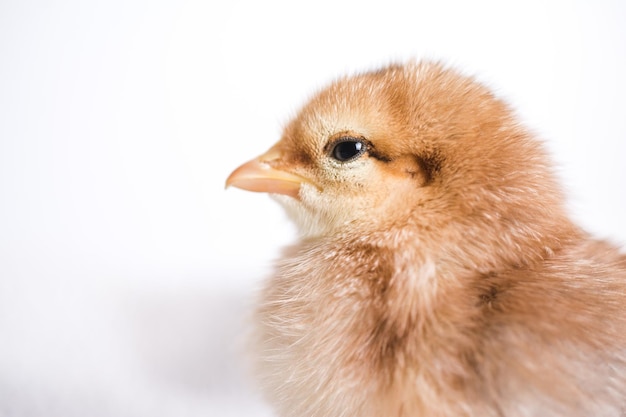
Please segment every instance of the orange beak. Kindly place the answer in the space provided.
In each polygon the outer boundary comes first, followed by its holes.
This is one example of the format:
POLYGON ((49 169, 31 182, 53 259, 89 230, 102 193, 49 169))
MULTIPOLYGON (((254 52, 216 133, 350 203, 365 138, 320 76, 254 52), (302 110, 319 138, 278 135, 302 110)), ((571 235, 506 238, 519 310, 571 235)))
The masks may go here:
POLYGON ((226 188, 232 186, 249 191, 281 194, 289 196, 297 199, 301 185, 304 183, 311 183, 308 179, 292 173, 273 168, 272 163, 281 158, 281 152, 272 147, 268 152, 256 158, 245 163, 233 171, 226 181, 226 188))

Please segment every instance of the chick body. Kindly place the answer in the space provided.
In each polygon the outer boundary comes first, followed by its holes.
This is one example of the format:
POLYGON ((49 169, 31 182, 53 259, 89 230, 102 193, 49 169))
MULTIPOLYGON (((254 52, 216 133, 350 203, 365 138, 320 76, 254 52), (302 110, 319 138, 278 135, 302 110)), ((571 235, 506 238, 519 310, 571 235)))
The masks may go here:
POLYGON ((623 417, 626 404, 626 256, 607 243, 594 240, 568 219, 561 194, 540 143, 518 122, 508 107, 477 82, 435 63, 410 63, 341 79, 316 95, 286 127, 283 136, 250 175, 235 171, 228 182, 246 189, 277 192, 276 197, 300 228, 302 240, 285 251, 263 292, 257 314, 255 341, 258 374, 267 396, 281 416, 372 417, 527 417, 576 416, 623 417), (258 186, 268 180, 278 187, 258 186))

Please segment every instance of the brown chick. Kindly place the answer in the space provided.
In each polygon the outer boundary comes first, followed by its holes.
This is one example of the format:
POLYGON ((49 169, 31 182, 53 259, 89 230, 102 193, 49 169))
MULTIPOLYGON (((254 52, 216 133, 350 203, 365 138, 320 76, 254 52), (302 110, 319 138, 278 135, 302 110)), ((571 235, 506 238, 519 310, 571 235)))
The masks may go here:
POLYGON ((516 119, 510 108, 477 82, 434 63, 411 63, 340 79, 316 95, 285 128, 282 139, 265 154, 233 171, 226 183, 242 189, 272 193, 300 228, 301 241, 287 249, 264 289, 257 315, 256 337, 257 369, 265 393, 282 417, 617 417, 626 415, 626 257, 609 244, 593 239, 569 220, 543 147, 516 119))

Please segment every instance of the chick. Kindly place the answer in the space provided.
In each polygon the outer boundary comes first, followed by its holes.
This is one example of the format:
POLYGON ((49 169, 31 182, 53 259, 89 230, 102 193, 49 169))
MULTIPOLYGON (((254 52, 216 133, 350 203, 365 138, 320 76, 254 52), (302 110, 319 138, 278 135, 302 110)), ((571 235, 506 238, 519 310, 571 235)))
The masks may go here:
POLYGON ((286 249, 263 291, 256 318, 255 346, 258 374, 264 391, 280 416, 287 417, 617 417, 626 415, 626 257, 609 244, 593 239, 568 219, 561 194, 542 146, 516 119, 510 108, 481 84, 439 64, 412 62, 337 80, 312 98, 286 127, 282 139, 266 153, 234 170, 226 185, 272 194, 296 223, 301 235, 298 243, 286 249))

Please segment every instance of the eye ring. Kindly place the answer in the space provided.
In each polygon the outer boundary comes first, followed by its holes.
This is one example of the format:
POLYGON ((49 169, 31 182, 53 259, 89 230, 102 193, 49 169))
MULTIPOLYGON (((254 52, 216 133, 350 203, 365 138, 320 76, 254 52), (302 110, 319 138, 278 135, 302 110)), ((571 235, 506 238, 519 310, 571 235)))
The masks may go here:
POLYGON ((357 159, 367 151, 367 145, 364 139, 347 136, 338 139, 331 145, 330 152, 330 156, 337 161, 343 163, 357 159))

